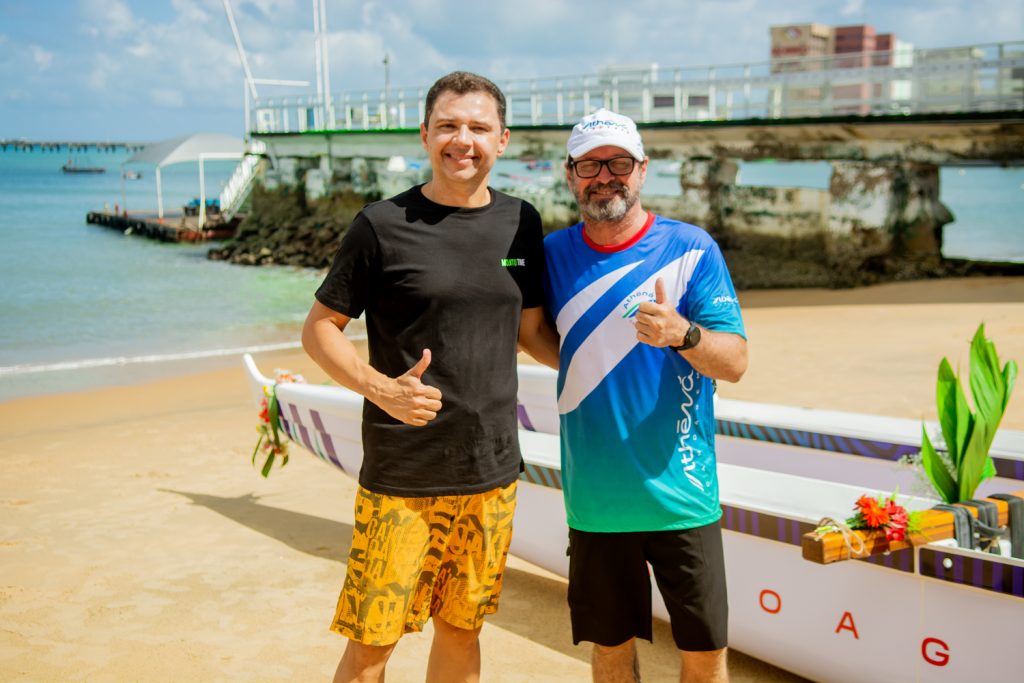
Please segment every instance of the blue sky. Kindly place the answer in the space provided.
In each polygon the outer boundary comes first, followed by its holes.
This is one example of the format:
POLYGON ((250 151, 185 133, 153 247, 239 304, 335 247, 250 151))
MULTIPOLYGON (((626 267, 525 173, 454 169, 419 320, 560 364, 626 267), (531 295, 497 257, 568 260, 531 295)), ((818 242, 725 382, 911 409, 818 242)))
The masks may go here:
MULTIPOLYGON (((453 69, 470 69, 497 79, 590 73, 607 64, 658 64, 665 67, 767 61, 770 25, 814 21, 835 25, 867 23, 922 48, 1024 40, 1024 2, 1016 0, 637 0, 631 2, 550 0, 393 0, 389 2, 327 0, 332 91, 383 87, 383 56, 390 53, 392 86, 424 86, 453 69)), ((150 141, 199 131, 242 134, 242 72, 221 0, 168 0, 164 2, 132 2, 124 0, 0 0, 0 138, 150 141)), ((311 0, 230 0, 256 78, 314 80, 311 0)), ((261 94, 287 94, 287 90, 263 88, 261 94)))

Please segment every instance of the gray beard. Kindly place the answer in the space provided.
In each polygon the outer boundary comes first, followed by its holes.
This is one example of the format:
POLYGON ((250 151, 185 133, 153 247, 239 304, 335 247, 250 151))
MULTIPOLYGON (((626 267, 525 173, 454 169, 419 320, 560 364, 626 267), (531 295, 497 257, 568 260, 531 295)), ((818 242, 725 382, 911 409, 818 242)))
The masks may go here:
MULTIPOLYGON (((588 193, 581 198, 577 193, 577 202, 581 212, 586 220, 601 222, 612 222, 621 220, 636 203, 639 198, 639 193, 631 193, 628 186, 618 183, 612 183, 608 185, 618 190, 623 194, 604 200, 591 200, 588 193)), ((592 185, 588 190, 594 189, 592 185)))

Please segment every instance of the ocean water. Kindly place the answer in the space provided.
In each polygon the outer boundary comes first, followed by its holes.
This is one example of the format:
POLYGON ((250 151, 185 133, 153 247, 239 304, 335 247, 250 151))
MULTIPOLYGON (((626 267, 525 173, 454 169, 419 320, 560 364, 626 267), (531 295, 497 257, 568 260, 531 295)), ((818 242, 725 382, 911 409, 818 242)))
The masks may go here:
MULTIPOLYGON (((59 168, 68 161, 68 153, 0 151, 0 314, 0 399, 135 381, 173 372, 235 363, 242 348, 294 345, 321 274, 282 267, 250 268, 206 260, 208 245, 179 245, 126 236, 108 228, 85 224, 87 211, 126 204, 131 211, 157 207, 154 169, 141 166, 142 179, 121 181, 120 170, 127 153, 74 154, 75 164, 108 168, 105 174, 63 174, 59 168)), ((165 208, 179 207, 199 195, 198 167, 190 163, 167 167, 161 172, 165 208)), ((234 168, 234 162, 209 162, 205 168, 207 196, 216 196, 234 168)))
MULTIPOLYGON (((323 273, 282 267, 251 268, 206 260, 208 245, 164 244, 84 223, 87 211, 118 205, 133 211, 156 208, 154 169, 141 166, 142 179, 122 181, 120 170, 127 153, 73 154, 77 165, 106 167, 106 174, 65 175, 59 169, 68 159, 68 153, 0 150, 0 399, 138 381, 168 374, 236 364, 243 349, 293 347, 323 273)), ((1024 169, 971 168, 942 169, 942 198, 958 220, 945 228, 946 256, 1024 262, 1024 169)), ((739 177, 742 184, 827 188, 829 164, 743 163, 739 177)), ((198 196, 198 167, 186 163, 163 169, 164 208, 178 207, 198 196)), ((532 168, 521 161, 500 160, 491 179, 496 187, 549 185, 559 168, 532 168)), ((216 196, 234 168, 234 162, 209 162, 206 167, 206 196, 216 196)), ((678 193, 678 182, 655 162, 645 192, 660 194, 678 193)))
MULTIPOLYGON (((940 169, 940 199, 953 213, 955 221, 944 226, 943 253, 947 258, 1024 263, 1024 167, 1005 168, 969 166, 965 167, 944 167, 940 169)), ((831 167, 827 162, 741 162, 737 181, 739 185, 756 186, 799 187, 828 190, 831 167)), ((667 161, 653 163, 645 190, 653 194, 679 194, 678 183, 665 168, 667 161)))

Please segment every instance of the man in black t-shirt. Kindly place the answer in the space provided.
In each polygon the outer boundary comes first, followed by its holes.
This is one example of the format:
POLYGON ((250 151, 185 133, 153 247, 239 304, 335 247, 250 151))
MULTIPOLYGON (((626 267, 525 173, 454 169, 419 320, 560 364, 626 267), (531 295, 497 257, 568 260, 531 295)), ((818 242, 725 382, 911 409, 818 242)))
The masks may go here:
POLYGON ((335 381, 365 396, 362 424, 364 459, 360 475, 351 555, 332 629, 350 639, 334 679, 341 682, 382 675, 388 658, 403 632, 419 631, 432 615, 435 633, 427 673, 427 681, 478 680, 480 664, 478 637, 485 615, 497 609, 521 462, 515 411, 517 344, 548 365, 557 364, 557 342, 542 313, 543 245, 539 215, 531 205, 488 188, 489 173, 508 143, 504 95, 487 78, 457 71, 439 80, 428 92, 421 136, 432 166, 432 179, 395 197, 369 205, 353 220, 307 319, 302 343, 309 354, 335 381), (369 344, 369 364, 362 361, 344 331, 349 321, 365 312, 369 344))

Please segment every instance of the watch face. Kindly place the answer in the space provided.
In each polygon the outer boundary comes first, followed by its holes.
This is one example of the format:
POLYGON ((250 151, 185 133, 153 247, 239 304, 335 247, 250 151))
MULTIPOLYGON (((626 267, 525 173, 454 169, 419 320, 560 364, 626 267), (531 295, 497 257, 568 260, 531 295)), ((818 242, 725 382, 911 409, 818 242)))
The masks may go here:
POLYGON ((691 325, 685 336, 684 340, 683 349, 689 349, 694 347, 701 341, 701 330, 695 323, 691 323, 691 325))

